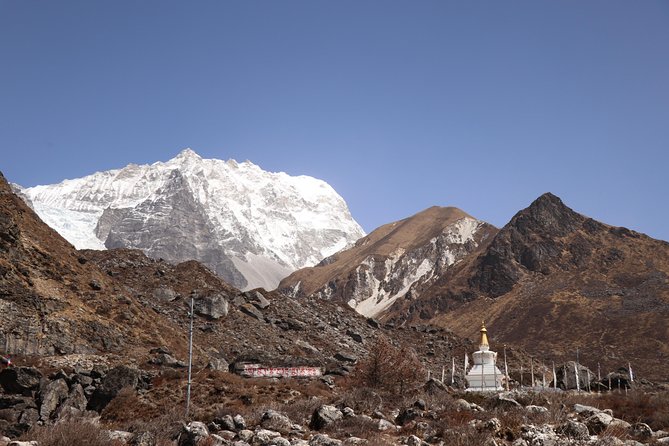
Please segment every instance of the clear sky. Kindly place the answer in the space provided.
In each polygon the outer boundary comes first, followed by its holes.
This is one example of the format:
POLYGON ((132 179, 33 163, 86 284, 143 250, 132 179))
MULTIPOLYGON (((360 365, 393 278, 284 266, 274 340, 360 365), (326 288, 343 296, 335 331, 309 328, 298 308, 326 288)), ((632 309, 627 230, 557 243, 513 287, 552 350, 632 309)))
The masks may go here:
POLYGON ((456 206, 499 227, 543 192, 552 191, 573 209, 609 224, 625 226, 669 241, 669 2, 648 0, 472 1, 317 0, 253 1, 86 0, 72 1, 0 0, 0 168, 9 180, 27 186, 52 183, 134 163, 150 163, 171 158, 187 146, 207 158, 249 160, 266 170, 309 175, 326 180, 346 199, 353 215, 368 232, 384 223, 404 218, 432 205, 456 206))

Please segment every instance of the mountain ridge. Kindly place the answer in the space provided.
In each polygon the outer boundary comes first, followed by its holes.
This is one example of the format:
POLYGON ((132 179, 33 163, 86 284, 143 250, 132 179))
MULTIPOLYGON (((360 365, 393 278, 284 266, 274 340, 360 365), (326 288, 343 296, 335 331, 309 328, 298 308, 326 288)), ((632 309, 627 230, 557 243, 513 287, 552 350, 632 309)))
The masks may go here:
POLYGON ((266 172, 249 161, 241 162, 203 159, 190 149, 185 149, 169 161, 143 165, 131 164, 123 168, 95 173, 79 179, 66 180, 58 184, 21 189, 21 193, 43 219, 79 248, 102 249, 113 247, 140 248, 151 256, 177 262, 192 258, 201 260, 225 279, 243 289, 262 287, 273 289, 283 277, 295 269, 315 263, 358 240, 365 233, 352 217, 344 200, 326 183, 311 177, 266 172), (171 237, 178 239, 185 252, 168 247, 171 237), (197 222, 197 232, 187 226, 188 218, 197 222), (151 242, 156 239, 166 241, 157 245, 151 242), (150 225, 153 231, 147 231, 146 225, 150 225))
POLYGON ((432 283, 413 300, 397 301, 382 318, 397 324, 423 322, 448 327, 461 336, 474 337, 482 319, 502 344, 506 342, 524 348, 531 353, 559 361, 571 359, 576 348, 580 349, 583 360, 613 368, 618 358, 637 363, 639 370, 652 379, 665 379, 662 364, 669 360, 669 326, 665 323, 669 316, 669 244, 625 228, 606 225, 574 211, 553 194, 544 194, 518 213, 477 253, 472 254, 432 283))
POLYGON ((411 293, 412 289, 420 283, 428 282, 462 258, 495 231, 494 227, 473 217, 458 208, 433 206, 407 218, 381 226, 356 242, 354 246, 325 259, 317 266, 295 272, 280 282, 278 290, 283 293, 295 297, 308 296, 338 300, 347 303, 366 316, 376 316, 395 301, 411 293))

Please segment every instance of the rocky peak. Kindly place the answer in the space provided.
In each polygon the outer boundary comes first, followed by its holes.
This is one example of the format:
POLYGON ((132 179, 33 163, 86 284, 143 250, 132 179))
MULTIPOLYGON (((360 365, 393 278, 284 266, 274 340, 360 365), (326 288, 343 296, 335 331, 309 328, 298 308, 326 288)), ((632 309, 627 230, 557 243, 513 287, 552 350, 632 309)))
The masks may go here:
POLYGON ((577 213, 565 205, 560 198, 550 193, 544 193, 527 207, 516 214, 509 223, 500 230, 484 254, 479 258, 477 272, 469 281, 470 285, 493 298, 509 292, 518 281, 528 272, 534 272, 546 275, 554 268, 567 269, 580 261, 579 255, 563 255, 567 252, 587 251, 587 241, 580 237, 573 237, 582 227, 590 232, 598 226, 604 226, 577 213))
POLYGON ((560 198, 549 192, 543 194, 530 204, 530 206, 516 214, 505 228, 517 231, 524 235, 532 233, 561 237, 573 231, 582 223, 585 218, 565 205, 560 198))

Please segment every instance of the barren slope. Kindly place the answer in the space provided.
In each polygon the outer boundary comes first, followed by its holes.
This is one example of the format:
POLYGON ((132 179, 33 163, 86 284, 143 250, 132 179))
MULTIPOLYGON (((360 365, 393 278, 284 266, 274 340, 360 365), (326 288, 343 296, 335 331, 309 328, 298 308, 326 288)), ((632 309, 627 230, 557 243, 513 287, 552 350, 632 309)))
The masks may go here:
POLYGON ((412 289, 431 281, 473 250, 496 231, 492 226, 477 220, 457 208, 431 207, 409 218, 382 226, 360 240, 351 248, 340 252, 326 259, 315 267, 299 270, 282 281, 278 288, 281 293, 297 297, 309 296, 330 299, 345 302, 366 316, 377 316, 396 300, 410 294, 412 289))
POLYGON ((473 337, 484 319, 497 340, 519 346, 540 357, 558 360, 574 358, 576 349, 580 349, 582 362, 595 369, 598 362, 610 370, 632 362, 647 377, 666 380, 668 376, 664 367, 669 361, 669 244, 623 228, 608 226, 574 212, 553 195, 545 194, 519 213, 499 232, 482 253, 466 259, 437 281, 417 299, 411 302, 398 302, 387 317, 396 321, 430 321, 450 328, 460 335, 473 337))

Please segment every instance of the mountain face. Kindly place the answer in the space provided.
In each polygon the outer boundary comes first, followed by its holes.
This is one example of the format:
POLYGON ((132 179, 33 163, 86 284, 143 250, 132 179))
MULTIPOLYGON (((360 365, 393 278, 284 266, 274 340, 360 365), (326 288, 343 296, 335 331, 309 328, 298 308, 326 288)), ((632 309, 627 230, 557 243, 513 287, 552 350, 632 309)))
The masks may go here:
POLYGON ((483 318, 497 343, 507 343, 524 348, 535 356, 557 361, 574 359, 576 348, 581 351, 581 361, 594 370, 598 363, 611 370, 631 362, 648 378, 666 379, 665 365, 669 362, 669 266, 669 244, 624 228, 609 226, 575 212, 554 195, 545 194, 521 211, 477 252, 470 255, 433 282, 412 300, 399 301, 385 313, 385 318, 397 323, 423 321, 449 327, 460 335, 474 337, 483 318))
POLYGON ((397 300, 415 297, 417 289, 425 286, 440 276, 454 264, 474 251, 480 243, 492 237, 497 230, 491 225, 473 218, 457 208, 433 207, 406 219, 382 226, 357 242, 353 247, 325 259, 317 266, 297 271, 280 282, 279 289, 281 293, 295 297, 309 296, 346 302, 364 316, 376 317, 380 315, 397 300))
POLYGON ((198 261, 188 261, 175 265, 160 259, 151 259, 138 249, 78 250, 47 225, 13 192, 0 173, 0 350, 3 355, 37 358, 42 363, 58 368, 75 366, 79 361, 109 364, 131 364, 142 367, 151 364, 151 349, 169 350, 173 356, 182 361, 188 357, 188 334, 190 297, 195 301, 193 340, 195 366, 201 369, 213 361, 229 362, 239 359, 255 360, 271 366, 308 364, 340 370, 366 355, 378 336, 385 336, 397 343, 408 342, 435 371, 442 364, 436 359, 452 355, 453 349, 472 345, 445 330, 395 330, 371 324, 353 310, 325 300, 298 301, 275 292, 257 291, 242 292, 229 285, 198 261))
POLYGON ((43 220, 79 249, 132 248, 140 249, 153 258, 162 258, 175 263, 191 259, 200 260, 227 281, 242 289, 261 287, 272 289, 293 270, 318 263, 322 259, 350 245, 365 233, 353 219, 343 199, 325 182, 307 176, 291 177, 284 173, 270 173, 247 161, 242 163, 201 158, 188 148, 171 160, 147 165, 129 165, 123 169, 101 172, 79 179, 67 180, 55 185, 38 186, 21 190, 21 194, 43 220))

